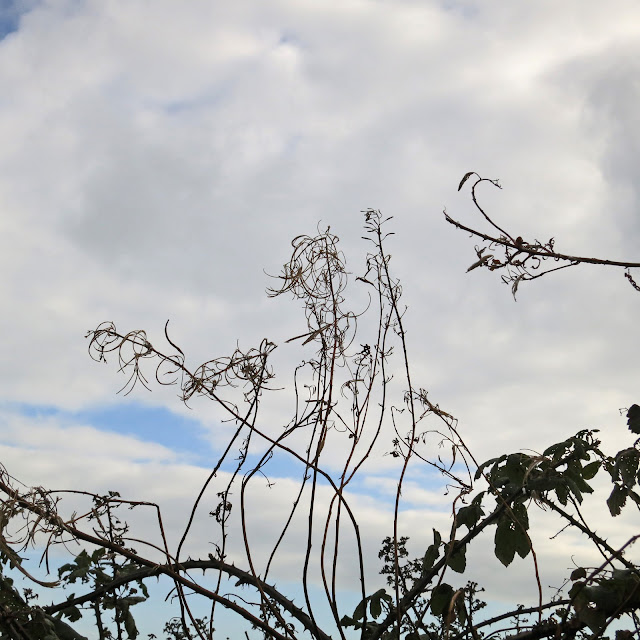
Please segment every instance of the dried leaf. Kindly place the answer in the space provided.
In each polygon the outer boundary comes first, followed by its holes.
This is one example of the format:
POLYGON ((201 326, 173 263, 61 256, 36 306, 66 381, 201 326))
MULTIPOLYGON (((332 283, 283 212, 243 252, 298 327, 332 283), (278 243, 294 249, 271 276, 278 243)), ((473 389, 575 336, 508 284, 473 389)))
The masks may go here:
POLYGON ((473 176, 475 172, 473 171, 466 173, 462 179, 459 184, 458 191, 460 191, 463 186, 468 179, 472 174, 473 176))

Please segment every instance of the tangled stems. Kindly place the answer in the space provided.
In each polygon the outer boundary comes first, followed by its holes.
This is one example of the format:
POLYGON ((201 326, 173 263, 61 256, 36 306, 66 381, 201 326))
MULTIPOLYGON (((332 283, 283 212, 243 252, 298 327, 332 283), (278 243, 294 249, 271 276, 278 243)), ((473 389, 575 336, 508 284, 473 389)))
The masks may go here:
MULTIPOLYGON (((637 443, 611 459, 603 455, 592 432, 582 432, 538 455, 513 453, 479 464, 461 436, 455 417, 430 399, 428 392, 413 380, 400 282, 392 273, 386 223, 379 210, 364 211, 366 238, 371 243, 364 272, 351 283, 337 237, 328 230, 293 239, 292 252, 269 295, 291 297, 303 310, 304 326, 283 342, 287 349, 307 348, 293 375, 291 417, 275 429, 273 415, 262 410, 267 397, 275 392, 272 357, 277 345, 266 337, 256 346, 190 366, 186 354, 164 330, 167 347, 158 348, 143 330, 121 332, 109 321, 88 333, 91 358, 104 363, 114 355, 127 381, 121 391, 132 394, 137 386, 178 385, 184 404, 199 396, 209 399, 233 429, 197 493, 175 549, 169 546, 159 505, 78 491, 69 492, 91 498, 94 506, 69 517, 60 516, 65 492, 37 487, 22 493, 14 489, 6 472, 0 477, 0 559, 20 569, 29 580, 54 588, 54 582, 41 580, 20 565, 27 545, 44 545, 44 560, 52 547, 78 542, 95 550, 90 557, 84 550, 59 576, 62 581, 83 576, 84 593, 38 609, 46 622, 61 614, 71 618, 88 606, 95 614, 100 638, 108 637, 103 615, 107 606, 115 605, 118 635, 135 636, 130 607, 145 598, 144 579, 164 575, 172 581, 178 598, 183 636, 210 639, 220 607, 238 616, 267 638, 328 640, 335 631, 344 640, 353 626, 363 640, 507 637, 515 630, 518 638, 571 637, 584 632, 599 635, 615 620, 634 615, 640 596, 634 592, 638 569, 625 553, 635 540, 617 548, 596 534, 581 514, 580 503, 591 490, 589 482, 599 471, 608 471, 615 488, 607 503, 614 517, 628 503, 640 503, 635 490, 640 462, 637 443), (538 604, 482 619, 478 584, 455 588, 450 576, 466 572, 466 550, 495 526, 494 555, 504 566, 531 553, 538 592, 538 604), (536 551, 530 535, 529 510, 539 507, 555 512, 566 526, 576 529, 598 549, 605 563, 574 575, 568 596, 544 602, 536 551), (451 530, 446 536, 433 529, 433 542, 422 557, 408 562, 401 520, 403 492, 411 472, 424 466, 439 473, 451 494, 451 530), (387 455, 397 473, 389 532, 381 552, 392 593, 372 589, 371 566, 350 487, 373 470, 381 455, 387 455), (266 536, 251 519, 249 494, 258 481, 271 486, 272 460, 285 456, 300 476, 266 554, 255 545, 266 536), (300 605, 267 578, 297 537, 302 540, 296 568, 304 599, 300 605), (134 536, 114 513, 119 506, 154 509, 160 543, 134 536), (350 616, 339 598, 339 569, 357 576, 362 601, 350 616), (199 560, 192 530, 206 508, 211 519, 212 552, 199 560), (360 312, 348 305, 352 283, 369 292, 369 304, 360 312), (605 591, 623 594, 599 617, 592 606, 605 591), (192 613, 196 595, 211 605, 208 627, 192 613), (197 569, 216 577, 206 587, 193 576, 197 569), (499 622, 514 617, 516 626, 497 630, 499 622), (320 584, 325 599, 314 596, 315 584, 320 584), (144 554, 133 549, 130 544, 143 545, 144 554), (445 443, 451 455, 440 454, 445 443), (242 545, 229 545, 234 536, 242 545)), ((472 188, 473 202, 499 236, 476 233, 484 240, 507 251, 503 260, 478 249, 478 266, 506 269, 515 290, 519 281, 539 276, 533 261, 568 259, 569 265, 582 260, 554 253, 553 244, 527 243, 503 230, 478 205, 475 189, 483 180, 478 177, 472 188)), ((10 587, 0 576, 0 593, 10 587)), ((32 622, 19 619, 24 629, 32 622)), ((24 604, 29 616, 36 610, 24 604)))

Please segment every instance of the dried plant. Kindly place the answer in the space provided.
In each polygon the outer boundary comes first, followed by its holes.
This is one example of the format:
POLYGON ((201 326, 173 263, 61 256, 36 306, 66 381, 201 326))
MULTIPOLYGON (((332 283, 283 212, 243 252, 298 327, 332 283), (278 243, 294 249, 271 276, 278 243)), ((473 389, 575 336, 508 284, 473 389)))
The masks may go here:
MULTIPOLYGON (((82 544, 84 550, 58 572, 60 582, 83 584, 85 593, 61 598, 58 603, 38 608, 21 597, 4 574, 0 574, 0 629, 8 638, 81 638, 61 617, 74 621, 87 609, 94 615, 100 639, 138 635, 131 608, 148 597, 144 580, 165 575, 172 583, 181 614, 167 623, 164 632, 175 638, 213 638, 220 607, 235 615, 264 638, 278 639, 352 637, 352 628, 362 640, 392 639, 569 638, 582 634, 598 638, 615 620, 632 620, 637 634, 640 574, 625 554, 636 538, 616 550, 582 519, 580 503, 591 490, 589 482, 600 470, 608 471, 614 486, 607 506, 616 516, 628 501, 640 504, 636 490, 640 456, 639 443, 611 458, 602 453, 593 432, 583 432, 536 455, 513 453, 479 464, 463 440, 455 417, 430 399, 427 391, 413 381, 399 281, 392 274, 385 219, 378 210, 364 211, 366 238, 370 243, 364 273, 353 281, 370 293, 366 310, 355 312, 347 304, 349 274, 336 236, 328 229, 292 240, 293 251, 269 296, 291 296, 303 309, 306 328, 286 341, 301 348, 312 343, 314 356, 304 359, 294 372, 291 415, 277 432, 260 412, 274 376, 270 358, 277 345, 265 338, 257 347, 214 358, 192 368, 165 328, 166 347, 160 348, 142 330, 121 332, 109 321, 88 333, 90 357, 105 362, 114 355, 127 380, 122 390, 130 394, 137 384, 179 385, 182 402, 199 395, 215 402, 221 418, 235 425, 232 434, 194 500, 178 544, 170 549, 159 505, 150 502, 128 501, 113 492, 103 497, 84 490, 65 492, 38 488, 19 490, 5 469, 0 470, 0 560, 38 584, 53 588, 57 583, 38 579, 20 565, 27 545, 42 547, 45 568, 51 546, 82 544), (466 550, 489 527, 495 527, 495 556, 508 566, 516 556, 530 557, 538 592, 537 603, 483 619, 482 586, 456 577, 466 572, 466 550), (544 602, 536 551, 529 533, 529 509, 551 510, 593 543, 604 563, 571 574, 568 592, 544 602), (441 474, 451 497, 451 526, 448 534, 433 530, 433 541, 422 558, 410 559, 400 521, 403 490, 410 470, 424 466, 441 474), (350 485, 386 454, 398 469, 392 519, 378 559, 366 557, 360 524, 351 503, 350 485), (249 488, 267 479, 274 456, 286 456, 299 473, 299 486, 267 556, 257 552, 252 542, 256 534, 248 506, 249 488), (296 603, 268 579, 293 527, 306 522, 304 546, 297 549, 304 602, 296 603), (118 513, 119 507, 153 512, 160 542, 137 539, 118 513), (212 550, 206 558, 190 558, 190 536, 197 517, 208 514, 213 524, 212 550), (361 601, 353 612, 347 611, 339 596, 339 569, 358 577, 361 601), (91 501, 85 511, 60 516, 68 494, 91 501), (390 594, 371 578, 371 569, 380 559, 390 594), (193 613, 195 597, 210 603, 207 621, 193 613), (358 325, 365 314, 376 319, 370 335, 358 325), (230 551, 230 535, 242 537, 244 552, 230 551), (319 579, 325 598, 321 603, 310 589, 319 579), (213 583, 200 581, 198 572, 216 575, 213 583), (105 612, 113 612, 110 628, 105 612)), ((498 227, 478 205, 475 189, 484 180, 478 177, 471 190, 474 204, 499 234, 495 237, 471 230, 447 216, 448 221, 489 243, 478 250, 477 266, 503 270, 515 293, 520 282, 563 267, 537 271, 547 259, 570 266, 586 260, 556 254, 553 243, 526 243, 498 227), (484 252, 498 248, 505 252, 500 259, 484 252)), ((633 406, 629 411, 630 428, 637 417, 633 406)))

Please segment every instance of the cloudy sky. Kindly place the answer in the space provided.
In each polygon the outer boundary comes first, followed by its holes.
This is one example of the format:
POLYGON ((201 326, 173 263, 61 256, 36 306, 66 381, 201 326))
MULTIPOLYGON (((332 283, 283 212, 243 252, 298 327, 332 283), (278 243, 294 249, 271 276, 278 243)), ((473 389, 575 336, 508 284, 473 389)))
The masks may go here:
MULTIPOLYGON (((287 339, 306 330, 297 303, 264 294, 289 254, 291 238, 329 226, 339 236, 353 277, 364 272, 363 209, 373 207, 394 218, 388 246, 396 276, 401 278, 414 383, 459 420, 460 431, 479 460, 519 449, 539 450, 586 427, 599 428, 610 451, 632 444, 619 410, 640 401, 638 323, 640 298, 618 270, 584 266, 521 285, 517 303, 495 273, 465 270, 475 260, 474 241, 445 222, 442 212, 488 231, 474 210, 467 189, 457 192, 458 181, 469 169, 501 182, 503 189, 482 188, 481 202, 503 227, 527 239, 556 237, 556 248, 564 253, 640 261, 640 109, 640 8, 634 0, 509 2, 453 0, 293 0, 218 2, 207 0, 0 0, 0 322, 0 455, 10 473, 29 485, 121 492, 125 497, 160 501, 174 534, 230 431, 209 402, 181 406, 175 388, 117 394, 125 381, 114 360, 100 365, 88 358, 85 333, 107 319, 123 331, 145 328, 152 343, 162 345, 165 320, 192 365, 268 339, 274 342, 277 382, 287 390, 295 364, 310 353, 287 339)), ((372 554, 389 530, 396 469, 387 459, 362 477, 354 495, 372 554)), ((444 531, 450 526, 443 485, 417 475, 404 492, 403 521, 420 554, 436 521, 444 531)), ((279 489, 255 498, 255 526, 272 531, 290 503, 288 489, 300 475, 278 460, 273 471, 279 489)), ((547 543, 553 524, 537 541, 550 557, 545 585, 556 585, 575 539, 547 543)), ((292 408, 284 390, 267 414, 269 425, 286 425, 292 408)), ((279 564, 280 580, 297 583, 296 557, 279 564)), ((194 536, 192 556, 207 550, 205 534, 194 536)), ((494 597, 506 600, 514 585, 494 584, 494 597)), ((478 559, 491 579, 495 563, 478 559)), ((615 523, 622 540, 632 525, 615 523)), ((535 597, 531 574, 522 581, 535 597)))

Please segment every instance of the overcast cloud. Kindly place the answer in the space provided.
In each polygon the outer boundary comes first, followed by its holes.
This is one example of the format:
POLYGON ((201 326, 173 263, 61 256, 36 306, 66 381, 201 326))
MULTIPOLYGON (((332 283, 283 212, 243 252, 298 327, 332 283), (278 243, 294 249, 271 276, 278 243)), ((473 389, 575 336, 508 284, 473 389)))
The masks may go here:
MULTIPOLYGON (((185 499, 189 500, 230 431, 203 401, 184 409, 171 389, 137 390, 125 398, 116 393, 124 383, 114 360, 99 366, 87 357, 84 333, 108 319, 123 331, 146 328, 151 342, 160 342, 165 320, 192 364, 268 339, 280 345, 275 355, 278 384, 289 385, 293 365, 308 352, 284 341, 306 329, 295 302, 267 299, 264 291, 287 258, 292 237, 328 226, 339 236, 354 277, 364 271, 363 210, 370 206, 394 217, 388 248, 396 274, 402 281, 414 383, 459 420, 460 430, 479 460, 521 448, 541 449, 584 428, 600 428, 606 445, 619 448, 632 444, 618 409, 640 402, 638 324, 640 297, 618 271, 585 266, 521 285, 517 303, 496 274, 466 268, 475 260, 474 241, 445 222, 442 212, 482 228, 467 191, 456 192, 460 178, 469 170, 501 181, 503 189, 481 188, 482 204, 504 227, 526 239, 555 237, 558 251, 640 261, 640 8, 634 0, 568 0, 561 2, 310 0, 218 2, 153 0, 4 0, 0 9, 0 355, 0 441, 3 465, 24 483, 104 491, 111 488, 164 502, 175 535, 185 499)), ((421 554, 434 526, 449 527, 444 488, 418 475, 408 480, 404 521, 421 554)), ((373 554, 390 511, 389 490, 395 465, 388 457, 353 489, 373 554)), ((269 532, 285 511, 296 468, 283 464, 275 469, 283 492, 255 500, 262 525, 269 532)), ((282 393, 265 410, 273 434, 289 420, 291 407, 282 393)), ((539 547, 565 559, 572 549, 543 538, 539 547)), ((295 561, 282 563, 280 577, 295 582, 295 561)), ((551 561, 547 583, 557 585, 562 567, 551 561)), ((206 549, 206 539, 195 536, 192 556, 206 549)), ((493 584, 500 599, 514 590, 493 584)), ((326 450, 338 457, 342 445, 337 441, 326 450)), ((629 527, 615 523, 621 540, 629 527)))

